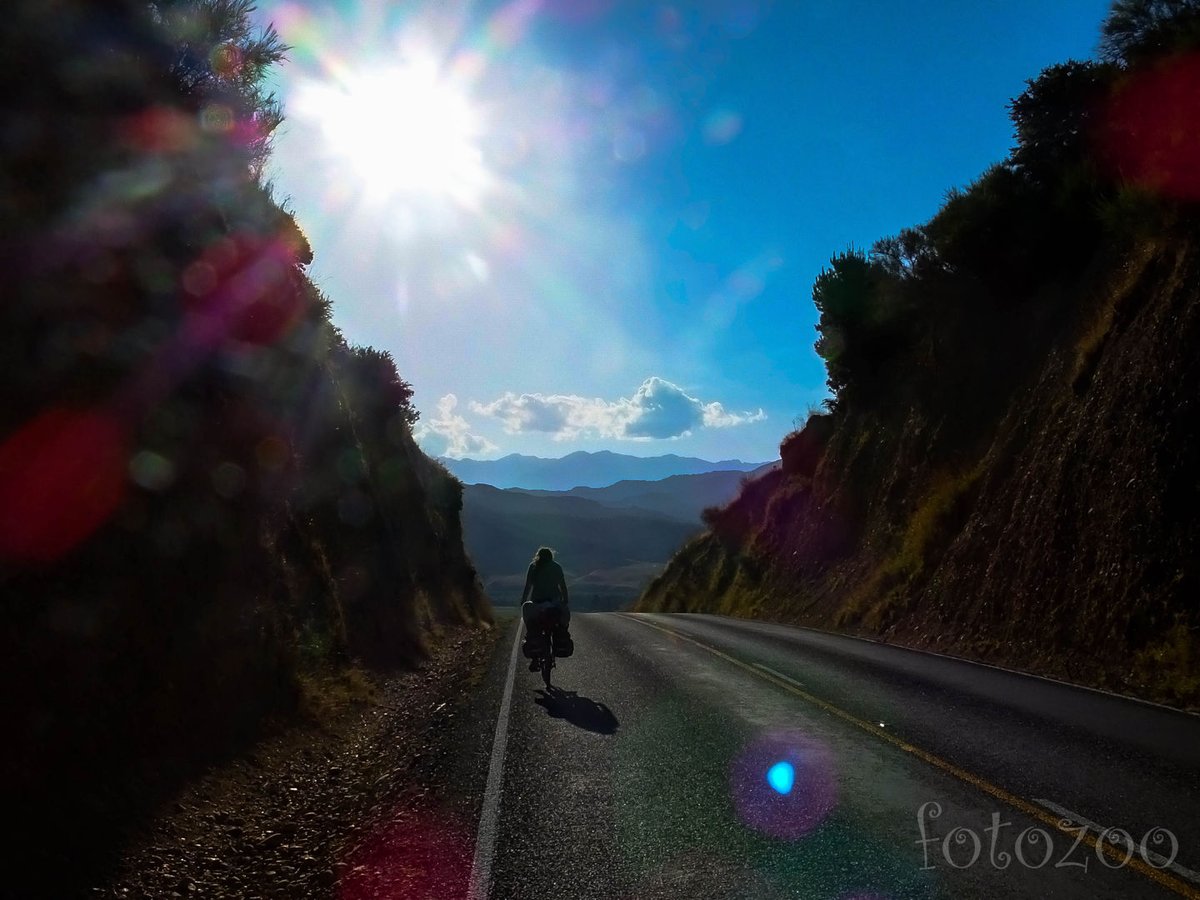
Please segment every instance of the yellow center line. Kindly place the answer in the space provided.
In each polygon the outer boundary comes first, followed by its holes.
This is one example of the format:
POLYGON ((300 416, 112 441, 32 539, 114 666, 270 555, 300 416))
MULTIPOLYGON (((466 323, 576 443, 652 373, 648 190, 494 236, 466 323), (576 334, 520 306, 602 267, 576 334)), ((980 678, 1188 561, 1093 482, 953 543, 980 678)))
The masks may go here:
POLYGON ((793 683, 729 655, 707 644, 676 631, 634 616, 625 617, 679 640, 688 642, 754 675, 803 699, 813 705, 874 736, 1005 803, 1024 814, 1054 829, 1074 837, 1080 837, 1087 844, 1178 895, 1193 900, 1200 900, 1200 890, 1147 863, 1135 854, 1125 861, 1126 853, 1107 843, 1096 840, 1089 832, 1070 827, 1070 822, 1051 815, 1044 809, 990 782, 904 740, 812 694, 793 683))

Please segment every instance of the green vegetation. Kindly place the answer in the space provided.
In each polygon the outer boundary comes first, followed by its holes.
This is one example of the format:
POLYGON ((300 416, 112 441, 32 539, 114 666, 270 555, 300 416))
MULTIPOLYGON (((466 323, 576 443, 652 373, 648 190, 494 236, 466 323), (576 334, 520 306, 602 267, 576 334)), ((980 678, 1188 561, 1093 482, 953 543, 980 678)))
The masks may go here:
POLYGON ((1173 703, 1186 704, 1193 701, 1200 692, 1200 648, 1193 629, 1181 621, 1170 629, 1161 641, 1140 651, 1134 661, 1135 669, 1140 679, 1160 685, 1160 693, 1173 703))
POLYGON ((1122 63, 1138 64, 1196 49, 1200 44, 1200 5, 1193 0, 1116 0, 1102 28, 1102 52, 1106 58, 1122 63))
POLYGON ((96 841, 96 822, 130 823, 191 769, 256 737, 272 718, 367 694, 365 670, 416 664, 439 627, 490 620, 490 611, 461 545, 461 485, 415 446, 411 391, 388 354, 349 346, 330 321, 330 303, 304 274, 313 253, 291 214, 274 200, 261 174, 281 112, 262 77, 287 52, 273 32, 255 33, 249 0, 165 0, 68 3, 17 3, 0 38, 0 66, 9 94, 0 163, 0 239, 7 265, 0 353, 7 369, 0 385, 0 649, 9 690, 10 779, 23 784, 27 807, 15 810, 31 840, 29 870, 43 872, 65 853, 84 869, 117 837, 109 825, 96 841), (43 839, 69 817, 80 851, 43 839))
POLYGON ((1195 467, 1200 428, 1193 400, 1200 392, 1194 349, 1200 337, 1200 182, 1195 177, 1195 89, 1200 83, 1200 3, 1195 0, 1119 0, 1104 25, 1101 61, 1070 61, 1045 69, 1010 104, 1016 146, 970 185, 950 190, 936 216, 870 246, 839 251, 815 280, 811 296, 819 314, 817 352, 826 361, 831 400, 782 442, 783 474, 752 485, 729 506, 704 511, 709 533, 685 546, 638 600, 642 609, 707 610, 834 626, 1192 705, 1200 703, 1195 646, 1200 620, 1188 567, 1200 554, 1195 467))
POLYGON ((862 583, 856 592, 850 596, 836 618, 836 624, 843 627, 862 621, 869 629, 876 631, 887 625, 901 611, 912 596, 911 585, 927 571, 931 555, 943 547, 958 533, 969 509, 974 489, 983 471, 982 466, 978 466, 961 475, 942 475, 934 478, 930 487, 920 495, 919 505, 908 520, 896 547, 862 583))
POLYGON ((1106 339, 1113 329, 1118 302, 1128 296, 1133 286, 1144 273, 1146 265, 1150 262, 1155 245, 1147 240, 1139 243, 1135 254, 1128 260, 1119 274, 1114 276, 1101 295, 1101 301, 1091 315, 1091 321, 1085 325, 1076 341, 1072 374, 1072 385, 1080 386, 1095 368, 1106 339))

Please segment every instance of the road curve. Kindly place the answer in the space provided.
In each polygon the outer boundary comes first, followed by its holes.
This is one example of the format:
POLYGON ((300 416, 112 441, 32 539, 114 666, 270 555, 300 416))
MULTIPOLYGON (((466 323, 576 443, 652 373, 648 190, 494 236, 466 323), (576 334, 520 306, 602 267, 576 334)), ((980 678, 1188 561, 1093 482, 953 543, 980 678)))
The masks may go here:
POLYGON ((1200 717, 962 661, 801 629, 698 615, 575 615, 576 656, 559 662, 550 692, 513 652, 519 625, 511 621, 492 671, 485 722, 490 717, 488 780, 477 838, 472 898, 830 898, 834 900, 985 897, 1200 897, 1200 717))

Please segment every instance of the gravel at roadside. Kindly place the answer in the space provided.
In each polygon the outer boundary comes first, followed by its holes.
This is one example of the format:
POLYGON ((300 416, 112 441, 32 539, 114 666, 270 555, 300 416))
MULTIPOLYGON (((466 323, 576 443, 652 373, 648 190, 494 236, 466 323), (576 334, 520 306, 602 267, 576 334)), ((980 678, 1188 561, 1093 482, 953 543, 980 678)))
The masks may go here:
POLYGON ((260 743, 250 754, 216 769, 181 793, 145 830, 143 838, 125 855, 118 878, 92 892, 97 897, 328 898, 363 900, 370 897, 452 897, 461 893, 472 860, 477 787, 463 783, 463 735, 472 731, 459 725, 485 672, 502 628, 458 632, 444 637, 423 670, 379 678, 374 699, 359 702, 313 726, 296 728, 260 743))

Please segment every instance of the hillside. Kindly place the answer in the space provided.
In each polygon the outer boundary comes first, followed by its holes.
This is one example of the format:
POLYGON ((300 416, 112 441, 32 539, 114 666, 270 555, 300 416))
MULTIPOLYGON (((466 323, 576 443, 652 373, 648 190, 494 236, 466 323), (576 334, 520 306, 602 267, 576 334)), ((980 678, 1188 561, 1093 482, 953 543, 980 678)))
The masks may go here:
POLYGON ((704 508, 725 504, 736 495, 741 484, 747 478, 757 478, 779 464, 770 463, 749 471, 717 471, 691 475, 675 475, 657 481, 625 480, 603 487, 577 487, 565 492, 555 492, 528 490, 524 493, 542 496, 566 496, 586 499, 610 508, 638 509, 658 513, 683 522, 699 522, 704 508))
POLYGON ((0 346, 0 669, 6 686, 6 746, 0 773, 19 832, 6 849, 51 897, 57 878, 82 878, 181 784, 216 759, 230 759, 269 729, 302 716, 326 684, 420 664, 445 632, 487 624, 492 614, 460 538, 461 485, 417 448, 410 389, 388 354, 348 344, 330 320, 331 305, 306 275, 314 253, 292 215, 274 199, 262 175, 281 109, 262 81, 286 51, 276 34, 251 27, 249 3, 181 2, 16 4, 0 37, 0 68, 9 87, 10 126, 24 137, 0 144, 0 239, 7 263, 0 346))
POLYGON ((604 487, 623 480, 655 481, 675 475, 697 474, 715 471, 732 471, 747 472, 759 467, 762 463, 746 463, 739 460, 709 461, 692 457, 681 457, 673 454, 651 457, 638 457, 606 451, 595 452, 577 451, 560 458, 544 458, 513 454, 494 460, 439 458, 440 462, 454 475, 466 484, 487 484, 502 488, 516 487, 535 490, 566 491, 576 487, 604 487))
POLYGON ((863 251, 840 253, 813 286, 833 397, 830 414, 815 416, 782 443, 783 469, 755 482, 709 522, 711 529, 684 548, 638 601, 643 610, 717 611, 831 628, 1020 668, 1187 706, 1200 705, 1200 569, 1200 356, 1200 192, 1171 135, 1196 134, 1180 125, 1191 113, 1154 88, 1169 76, 1195 85, 1194 57, 1163 53, 1195 39, 1194 19, 1128 22, 1120 9, 1106 25, 1106 62, 1053 66, 1011 104, 1019 144, 1010 158, 949 199, 934 219, 863 251))

